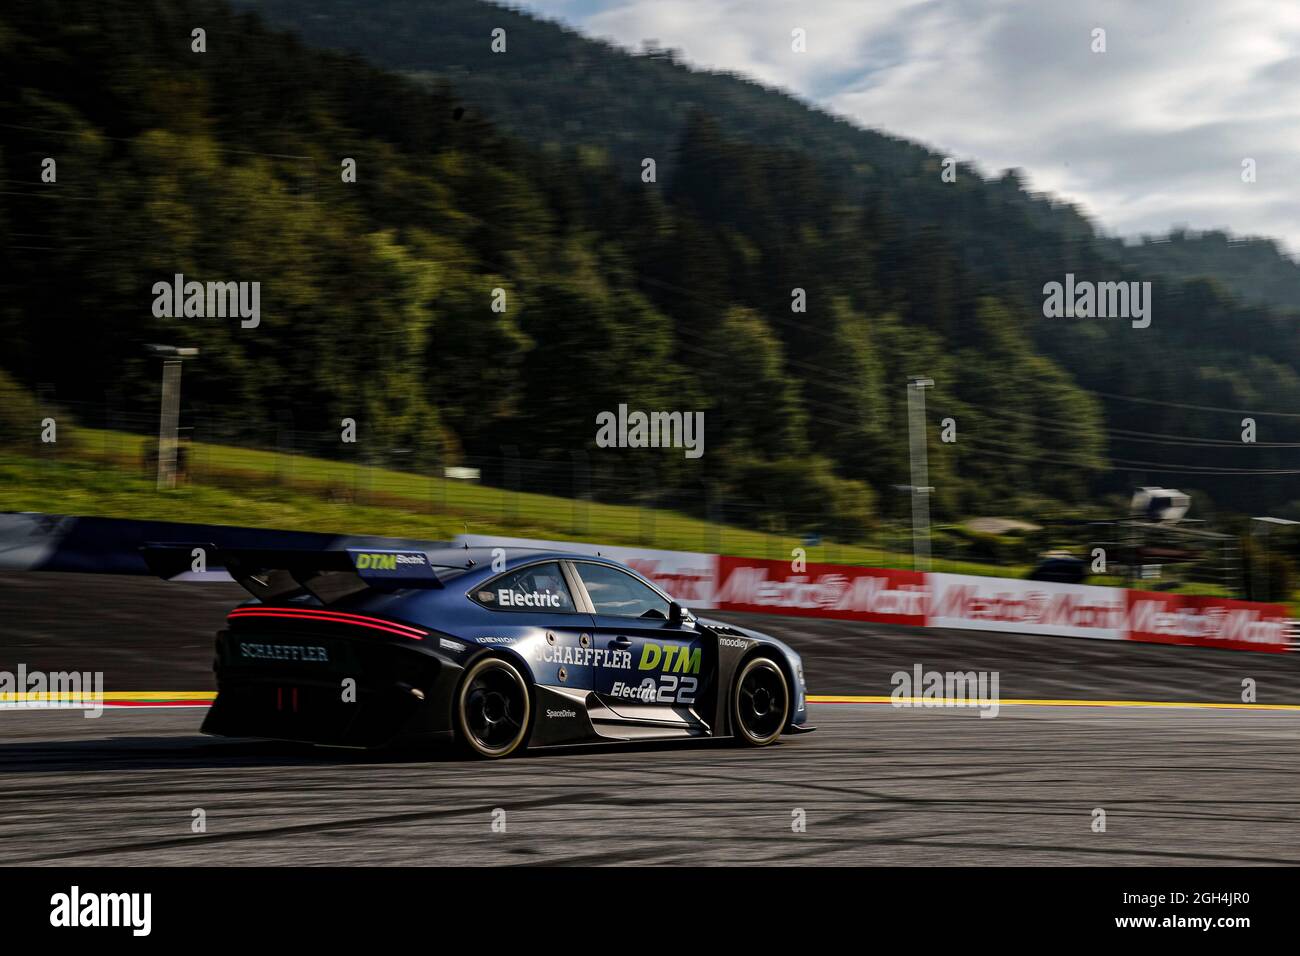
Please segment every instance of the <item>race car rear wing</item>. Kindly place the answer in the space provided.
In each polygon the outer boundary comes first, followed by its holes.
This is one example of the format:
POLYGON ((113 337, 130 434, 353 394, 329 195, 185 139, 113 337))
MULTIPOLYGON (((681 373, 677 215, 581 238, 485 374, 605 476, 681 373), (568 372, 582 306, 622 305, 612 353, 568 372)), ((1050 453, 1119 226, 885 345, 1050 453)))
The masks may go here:
POLYGON ((349 548, 328 550, 224 548, 204 542, 168 542, 146 544, 139 550, 150 571, 167 580, 194 580, 222 570, 257 599, 273 602, 306 592, 327 604, 366 589, 392 591, 410 588, 442 588, 437 569, 463 566, 433 564, 424 551, 363 548, 349 548))

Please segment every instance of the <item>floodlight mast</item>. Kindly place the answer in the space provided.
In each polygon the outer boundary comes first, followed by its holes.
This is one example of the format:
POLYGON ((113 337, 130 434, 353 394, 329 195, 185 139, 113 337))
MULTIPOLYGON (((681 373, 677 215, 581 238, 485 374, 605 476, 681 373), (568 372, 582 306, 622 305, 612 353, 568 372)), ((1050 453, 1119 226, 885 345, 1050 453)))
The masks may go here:
POLYGON ((1272 526, 1293 526, 1299 524, 1297 521, 1269 516, 1252 517, 1252 534, 1256 531, 1256 526, 1263 531, 1264 542, 1260 552, 1262 556, 1263 574, 1251 573, 1251 597, 1259 601, 1260 584, 1264 594, 1262 598, 1266 602, 1272 598, 1272 584, 1269 574, 1269 560, 1270 552, 1269 533, 1272 526))
POLYGON ((933 380, 921 377, 912 377, 908 384, 909 437, 914 561, 914 571, 929 571, 930 565, 929 497, 934 490, 928 483, 928 457, 925 427, 925 408, 924 389, 934 386, 933 380))
POLYGON ((163 367, 158 448, 157 489, 162 490, 173 489, 176 484, 181 366, 184 359, 199 356, 199 348, 154 344, 145 346, 149 353, 162 359, 163 367))

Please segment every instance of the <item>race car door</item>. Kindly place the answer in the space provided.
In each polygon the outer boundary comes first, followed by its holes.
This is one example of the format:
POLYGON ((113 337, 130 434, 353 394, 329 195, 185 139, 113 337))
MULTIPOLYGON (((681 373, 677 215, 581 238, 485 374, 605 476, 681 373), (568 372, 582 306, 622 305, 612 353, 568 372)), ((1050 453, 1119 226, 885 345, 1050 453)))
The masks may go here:
POLYGON ((476 633, 506 644, 529 660, 537 684, 582 695, 592 689, 589 644, 592 618, 576 608, 569 584, 559 562, 553 560, 534 563, 502 575, 478 588, 471 596, 478 604, 501 614, 482 623, 476 633))
POLYGON ((670 600, 635 577, 610 565, 576 561, 572 562, 594 609, 596 661, 593 673, 594 689, 604 705, 626 723, 665 733, 687 735, 703 731, 704 723, 695 709, 707 668, 704 640, 693 628, 669 625, 670 600))

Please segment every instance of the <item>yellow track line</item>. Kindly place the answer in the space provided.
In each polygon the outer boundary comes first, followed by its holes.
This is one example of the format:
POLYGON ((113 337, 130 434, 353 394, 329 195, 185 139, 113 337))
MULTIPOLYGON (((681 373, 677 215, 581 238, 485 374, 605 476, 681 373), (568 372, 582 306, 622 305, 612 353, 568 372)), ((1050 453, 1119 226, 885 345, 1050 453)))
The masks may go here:
MULTIPOLYGON (((1276 711, 1300 712, 1300 705, 1288 704, 1267 704, 1117 700, 1042 699, 1001 699, 996 702, 1001 706, 1019 705, 1034 706, 1199 708, 1210 709, 1269 710, 1276 711)), ((806 699, 811 703, 903 703, 915 705, 975 707, 981 704, 969 699, 926 699, 914 697, 870 696, 835 695, 810 695, 806 699)))

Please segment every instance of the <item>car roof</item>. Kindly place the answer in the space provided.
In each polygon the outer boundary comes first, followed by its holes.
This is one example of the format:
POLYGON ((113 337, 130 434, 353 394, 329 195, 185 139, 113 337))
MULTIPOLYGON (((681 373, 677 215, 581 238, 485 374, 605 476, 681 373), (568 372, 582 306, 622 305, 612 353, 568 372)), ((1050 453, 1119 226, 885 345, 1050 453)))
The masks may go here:
POLYGON ((471 590, 500 575, 525 566, 548 561, 572 561, 596 563, 614 568, 632 576, 671 601, 671 597, 661 588, 631 567, 614 559, 591 552, 509 546, 500 546, 505 553, 503 567, 494 547, 444 548, 425 551, 434 568, 454 568, 449 577, 440 574, 449 590, 441 593, 462 592, 467 588, 471 590))
MULTIPOLYGON (((499 549, 504 552, 504 571, 544 560, 579 560, 607 564, 625 570, 632 571, 626 565, 611 558, 588 552, 525 548, 513 546, 504 546, 500 548, 482 547, 433 549, 426 552, 433 566, 465 569, 470 571, 485 568, 491 571, 499 549)), ((499 573, 503 569, 499 567, 492 573, 499 573)))

